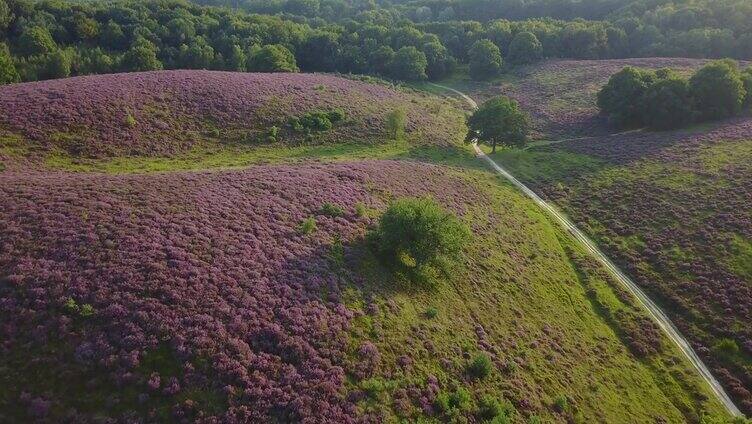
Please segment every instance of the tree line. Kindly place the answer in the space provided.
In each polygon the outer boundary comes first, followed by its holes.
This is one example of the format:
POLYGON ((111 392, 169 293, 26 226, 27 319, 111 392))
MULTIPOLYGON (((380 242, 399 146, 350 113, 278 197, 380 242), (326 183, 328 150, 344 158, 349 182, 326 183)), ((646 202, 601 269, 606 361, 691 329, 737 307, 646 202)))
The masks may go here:
POLYGON ((621 127, 647 127, 660 130, 679 128, 694 123, 721 119, 737 115, 752 107, 752 66, 742 70, 734 60, 725 59, 711 62, 696 71, 688 78, 670 69, 651 70, 632 67, 626 67, 611 77, 608 83, 598 92, 597 103, 601 111, 608 116, 610 121, 621 127))
MULTIPOLYGON (((371 2, 351 2, 341 8, 338 0, 293 0, 265 3, 264 13, 275 13, 278 5, 285 4, 283 13, 277 15, 251 14, 226 8, 195 5, 181 0, 118 0, 107 2, 0 0, 0 83, 29 81, 87 74, 181 68, 271 72, 313 71, 370 74, 401 80, 442 79, 452 72, 458 64, 467 65, 473 78, 490 78, 499 73, 504 65, 524 64, 549 57, 584 58, 605 58, 641 55, 666 44, 660 32, 649 29, 646 23, 628 17, 615 22, 601 21, 540 19, 476 21, 437 20, 428 22, 408 20, 400 10, 413 4, 407 3, 381 7, 371 2), (321 7, 339 12, 321 17, 321 7)), ((710 42, 713 47, 701 55, 725 50, 710 42)))

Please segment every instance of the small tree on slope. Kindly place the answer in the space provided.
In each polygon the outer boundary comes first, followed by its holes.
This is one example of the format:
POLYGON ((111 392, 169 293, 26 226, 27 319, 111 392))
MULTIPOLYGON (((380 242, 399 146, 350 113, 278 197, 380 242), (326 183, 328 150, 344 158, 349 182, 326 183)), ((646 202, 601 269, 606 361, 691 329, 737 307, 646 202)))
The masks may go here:
POLYGON ((491 146, 494 153, 498 144, 521 147, 526 142, 529 128, 529 117, 519 106, 517 102, 505 96, 500 96, 483 103, 468 119, 467 124, 469 129, 466 141, 470 142, 475 141, 491 146))

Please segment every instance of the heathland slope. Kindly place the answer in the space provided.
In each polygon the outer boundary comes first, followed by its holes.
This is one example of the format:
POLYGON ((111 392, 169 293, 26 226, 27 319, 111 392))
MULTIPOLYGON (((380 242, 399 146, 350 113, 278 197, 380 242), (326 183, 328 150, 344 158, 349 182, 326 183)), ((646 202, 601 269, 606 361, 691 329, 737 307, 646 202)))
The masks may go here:
POLYGON ((80 159, 131 156, 173 156, 193 150, 218 146, 307 145, 348 142, 375 143, 388 139, 387 116, 397 109, 404 109, 405 130, 413 142, 446 143, 456 141, 459 118, 446 119, 442 101, 413 92, 397 90, 389 86, 322 74, 264 74, 209 71, 160 71, 151 72, 88 76, 32 83, 14 84, 0 87, 0 128, 2 135, 0 146, 21 156, 45 158, 53 154, 80 159), (320 114, 334 114, 329 123, 322 121, 320 114))
POLYGON ((482 98, 492 95, 504 94, 517 100, 525 110, 531 114, 533 126, 532 138, 550 140, 588 136, 603 135, 616 131, 609 126, 606 117, 600 116, 596 103, 596 94, 612 75, 627 66, 632 66, 652 69, 671 68, 683 73, 688 73, 704 64, 706 60, 681 58, 639 58, 635 59, 592 60, 552 60, 517 68, 498 83, 479 89, 471 94, 475 97, 482 98))
POLYGON ((635 303, 529 201, 485 172, 391 160, 347 163, 260 166, 234 171, 117 175, 77 173, 0 172, 0 247, 0 386, 0 420, 90 421, 96 418, 240 422, 253 421, 392 421, 397 419, 437 421, 465 419, 475 423, 494 415, 513 422, 697 422, 705 415, 723 416, 722 409, 686 363, 635 303), (465 254, 466 268, 431 292, 399 285, 378 265, 362 238, 388 201, 402 196, 431 196, 471 225, 474 241, 465 254), (491 358, 490 375, 479 380, 467 372, 469 362, 481 352, 491 358), (342 214, 327 212, 325 202, 341 207, 342 214), (301 222, 312 218, 316 225, 303 232, 301 222))
POLYGON ((752 184, 752 118, 740 117, 708 125, 671 132, 644 132, 605 137, 596 137, 517 152, 502 152, 497 158, 519 177, 559 206, 594 237, 613 259, 663 306, 706 363, 710 365, 729 393, 746 413, 752 413, 752 336, 749 323, 752 318, 752 225, 752 184))

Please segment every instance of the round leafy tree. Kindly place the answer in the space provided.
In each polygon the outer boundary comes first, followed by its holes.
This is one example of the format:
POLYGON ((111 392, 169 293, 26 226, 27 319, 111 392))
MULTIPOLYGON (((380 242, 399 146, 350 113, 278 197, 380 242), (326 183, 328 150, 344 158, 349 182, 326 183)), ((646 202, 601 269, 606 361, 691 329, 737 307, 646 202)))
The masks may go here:
POLYGON ((679 76, 672 73, 660 79, 647 88, 644 98, 644 124, 653 129, 663 130, 679 128, 692 122, 694 117, 688 82, 679 76))
POLYGON ((432 198, 404 198, 392 202, 380 219, 378 226, 372 234, 372 240, 377 254, 387 266, 417 284, 430 284, 439 276, 446 277, 451 269, 459 262, 462 249, 471 237, 470 229, 452 213, 444 209, 432 198))
POLYGON ((490 145, 494 153, 497 145, 522 146, 526 141, 529 128, 529 117, 519 106, 517 102, 505 96, 501 96, 490 99, 479 107, 468 119, 467 124, 469 128, 466 140, 490 145))
POLYGON ((27 56, 41 55, 51 53, 57 50, 57 45, 53 39, 48 29, 38 26, 34 26, 23 30, 18 41, 19 51, 23 54, 27 56))
POLYGON ((427 78, 426 71, 427 64, 427 59, 425 54, 413 46, 407 46, 399 49, 396 53, 391 63, 391 73, 394 78, 405 80, 422 80, 427 78))
POLYGON ((502 59, 499 48, 491 41, 487 39, 475 41, 469 52, 469 67, 470 75, 476 79, 487 79, 496 76, 501 71, 502 59))
POLYGON ((642 125, 644 114, 642 100, 649 86, 655 81, 656 77, 654 72, 628 66, 610 77, 609 81, 599 92, 597 96, 597 104, 602 113, 606 114, 612 122, 619 126, 625 127, 642 125))
POLYGON ((540 59, 542 54, 542 45, 538 39, 533 33, 525 31, 517 34, 510 43, 507 57, 510 62, 517 65, 522 64, 528 64, 536 61, 540 59))
POLYGON ((285 47, 281 45, 267 45, 262 47, 254 49, 248 61, 248 70, 254 72, 299 72, 293 53, 285 47))
POLYGON ((709 63, 695 73, 690 80, 690 90, 697 110, 703 119, 710 120, 723 118, 735 115, 740 111, 746 94, 740 72, 736 63, 730 60, 722 60, 709 63))

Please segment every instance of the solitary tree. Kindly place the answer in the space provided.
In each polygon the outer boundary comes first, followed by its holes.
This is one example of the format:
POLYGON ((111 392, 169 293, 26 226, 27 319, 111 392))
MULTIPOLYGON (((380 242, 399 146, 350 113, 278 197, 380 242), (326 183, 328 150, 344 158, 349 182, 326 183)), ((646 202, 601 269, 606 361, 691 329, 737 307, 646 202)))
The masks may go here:
POLYGON ((526 64, 534 62, 540 59, 542 54, 542 45, 535 35, 531 32, 519 32, 513 39, 509 46, 508 59, 512 64, 526 64))
POLYGON ((490 99, 482 105, 469 117, 467 122, 469 129, 466 141, 475 141, 492 146, 492 152, 495 152, 497 144, 501 144, 520 147, 526 142, 529 125, 529 117, 519 106, 517 102, 505 96, 501 96, 490 99))
POLYGON ((380 219, 378 226, 371 235, 376 253, 388 267, 417 284, 432 284, 435 277, 447 276, 451 269, 458 263, 464 246, 471 236, 469 228, 451 212, 447 211, 431 198, 402 198, 391 203, 380 219))
POLYGON ((502 59, 499 48, 491 41, 487 39, 483 39, 475 42, 469 52, 469 67, 470 75, 476 79, 487 79, 496 76, 501 71, 502 59))
POLYGON ((709 63, 695 73, 690 80, 690 90, 697 109, 703 119, 719 119, 734 115, 740 111, 746 94, 742 79, 736 63, 729 60, 721 60, 709 63))

